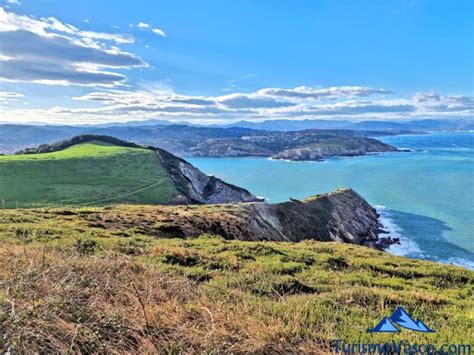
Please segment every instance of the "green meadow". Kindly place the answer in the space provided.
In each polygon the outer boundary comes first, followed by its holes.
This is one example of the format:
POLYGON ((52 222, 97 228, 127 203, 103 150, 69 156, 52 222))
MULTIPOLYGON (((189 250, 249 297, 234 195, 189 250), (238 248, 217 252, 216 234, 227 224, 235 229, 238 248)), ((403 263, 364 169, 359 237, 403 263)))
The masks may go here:
POLYGON ((0 200, 4 200, 7 208, 38 206, 52 206, 85 205, 91 204, 100 205, 118 202, 129 203, 157 204, 170 202, 177 193, 173 183, 157 157, 151 150, 118 146, 100 141, 92 141, 70 147, 66 149, 49 153, 0 156, 0 200))

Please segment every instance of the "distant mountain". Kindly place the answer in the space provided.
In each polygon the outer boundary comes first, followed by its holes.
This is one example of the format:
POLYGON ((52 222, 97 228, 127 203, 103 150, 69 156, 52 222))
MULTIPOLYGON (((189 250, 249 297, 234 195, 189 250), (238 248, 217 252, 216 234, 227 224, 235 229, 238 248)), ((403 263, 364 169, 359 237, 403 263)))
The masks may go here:
POLYGON ((281 120, 269 120, 261 122, 256 122, 242 121, 222 126, 225 127, 238 127, 256 129, 260 130, 281 131, 291 131, 313 129, 347 129, 351 126, 352 122, 348 121, 314 120, 291 120, 283 119, 281 120))
POLYGON ((97 128, 110 127, 136 127, 145 126, 168 125, 178 125, 176 124, 190 125, 189 123, 185 122, 173 122, 165 120, 153 119, 149 119, 151 120, 132 121, 122 122, 116 122, 103 124, 91 125, 81 125, 81 127, 93 127, 97 128))
POLYGON ((242 121, 227 125, 225 127, 242 127, 256 129, 280 131, 287 131, 311 129, 337 129, 360 130, 392 131, 400 133, 406 133, 412 131, 435 131, 444 130, 449 131, 470 130, 474 129, 474 119, 447 119, 443 120, 427 119, 423 120, 403 121, 396 122, 394 121, 381 121, 373 120, 357 122, 328 120, 269 120, 261 122, 254 122, 242 121))
POLYGON ((28 146, 32 147, 40 144, 49 143, 64 139, 74 135, 81 130, 80 128, 67 126, 47 126, 27 125, 3 124, 0 127, 0 152, 6 153, 10 153, 28 146))

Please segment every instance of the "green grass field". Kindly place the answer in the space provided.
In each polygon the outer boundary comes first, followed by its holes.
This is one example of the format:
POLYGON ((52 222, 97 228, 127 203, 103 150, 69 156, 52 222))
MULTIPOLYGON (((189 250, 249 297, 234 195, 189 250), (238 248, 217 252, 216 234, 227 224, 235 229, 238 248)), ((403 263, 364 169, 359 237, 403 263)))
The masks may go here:
POLYGON ((98 141, 92 141, 70 147, 61 151, 41 154, 0 156, 0 200, 5 200, 6 208, 15 208, 18 200, 18 207, 45 206, 84 205, 90 204, 100 205, 118 202, 150 204, 168 203, 178 194, 173 183, 154 152, 150 150, 117 146, 98 141))
MULTIPOLYGON (((0 306, 0 329, 5 329, 7 336, 0 340, 12 345, 13 353, 34 352, 187 353, 251 352, 256 353, 329 353, 332 339, 341 339, 348 343, 366 342, 373 343, 399 341, 440 346, 445 343, 470 344, 474 341, 474 272, 459 267, 394 256, 384 252, 354 245, 308 241, 299 243, 244 242, 208 236, 192 239, 161 239, 153 237, 153 229, 139 228, 132 223, 125 229, 112 222, 119 218, 126 221, 134 214, 154 216, 152 206, 115 206, 76 209, 0 211, 0 306), (437 332, 426 334, 403 330, 398 334, 374 334, 366 331, 392 312, 401 305, 415 317, 418 317, 437 332)), ((177 213, 188 213, 185 206, 170 206, 177 213)))

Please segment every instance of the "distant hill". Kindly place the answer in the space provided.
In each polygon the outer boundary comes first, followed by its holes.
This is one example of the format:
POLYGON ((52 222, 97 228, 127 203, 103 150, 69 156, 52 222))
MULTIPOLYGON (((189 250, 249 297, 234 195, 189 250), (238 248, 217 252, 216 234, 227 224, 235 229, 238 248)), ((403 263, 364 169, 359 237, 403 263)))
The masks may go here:
POLYGON ((394 149, 382 144, 373 145, 366 138, 376 136, 399 133, 368 130, 323 129, 317 129, 294 131, 268 131, 237 127, 222 128, 216 127, 202 127, 182 125, 164 125, 127 127, 123 126, 105 127, 37 126, 7 125, 0 125, 0 152, 7 153, 15 152, 21 149, 70 138, 77 135, 105 135, 147 146, 159 147, 182 157, 195 156, 230 157, 254 156, 275 157, 285 150, 313 146, 316 150, 323 140, 332 139, 331 145, 340 147, 324 156, 318 155, 318 159, 335 155, 356 155, 368 152, 381 152, 394 149), (357 150, 346 151, 345 147, 354 143, 354 137, 362 137, 357 141, 360 145, 357 150), (370 146, 376 150, 366 150, 370 146))
POLYGON ((189 147, 209 138, 237 138, 248 135, 259 135, 263 132, 242 128, 229 128, 199 127, 184 125, 178 125, 130 126, 114 126, 110 127, 92 126, 48 126, 26 125, 0 124, 0 153, 12 153, 30 147, 35 147, 42 144, 50 144, 57 141, 71 138, 78 135, 102 135, 113 136, 120 139, 143 145, 150 145, 162 148, 177 154, 184 155, 189 147))
POLYGON ((459 131, 474 130, 474 119, 430 119, 406 121, 384 121, 370 120, 359 122, 332 120, 286 120, 282 119, 259 122, 242 121, 225 125, 202 126, 189 123, 178 124, 162 120, 154 120, 81 126, 35 125, 0 124, 0 153, 6 154, 13 153, 22 149, 86 134, 115 136, 120 139, 143 145, 151 145, 165 149, 180 156, 193 156, 191 149, 209 139, 239 139, 250 136, 274 137, 276 139, 283 137, 281 132, 288 132, 313 131, 313 138, 318 133, 331 133, 344 136, 354 136, 371 137, 398 134, 423 133, 429 131, 459 131))
POLYGON ((104 136, 84 135, 50 145, 42 145, 34 149, 28 149, 17 155, 0 156, 0 198, 7 207, 53 206, 72 205, 103 205, 113 203, 168 204, 195 203, 216 203, 254 201, 259 200, 247 191, 224 182, 214 177, 207 176, 185 161, 163 150, 125 142, 115 138, 104 136))
POLYGON ((238 122, 226 125, 223 127, 235 127, 248 128, 260 130, 279 131, 291 131, 313 129, 347 129, 353 122, 343 120, 339 121, 333 120, 295 120, 281 119, 279 120, 268 120, 261 122, 240 121, 238 122))

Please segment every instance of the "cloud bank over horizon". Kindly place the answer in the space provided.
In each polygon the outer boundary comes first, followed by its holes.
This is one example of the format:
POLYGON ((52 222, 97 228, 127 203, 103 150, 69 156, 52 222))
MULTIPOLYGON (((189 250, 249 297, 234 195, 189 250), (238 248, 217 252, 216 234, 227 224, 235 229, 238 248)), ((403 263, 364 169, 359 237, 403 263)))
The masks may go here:
MULTIPOLYGON (((368 96, 389 92, 388 90, 354 86, 318 88, 305 87, 305 96, 300 96, 301 88, 289 89, 268 88, 249 93, 236 93, 217 96, 194 96, 178 94, 170 91, 112 90, 92 91, 84 95, 73 97, 74 101, 88 103, 88 108, 53 107, 48 109, 15 109, 5 112, 5 116, 13 118, 19 122, 25 122, 32 117, 51 123, 66 123, 71 124, 121 122, 155 119, 164 119, 177 122, 184 121, 199 123, 218 123, 233 122, 241 120, 258 121, 273 119, 340 119, 357 121, 364 120, 402 120, 426 118, 472 118, 474 114, 474 96, 441 95, 436 93, 419 93, 407 98, 394 98, 378 97, 370 99, 368 96)), ((22 97, 22 93, 0 92, 0 100, 17 99, 22 97)))

